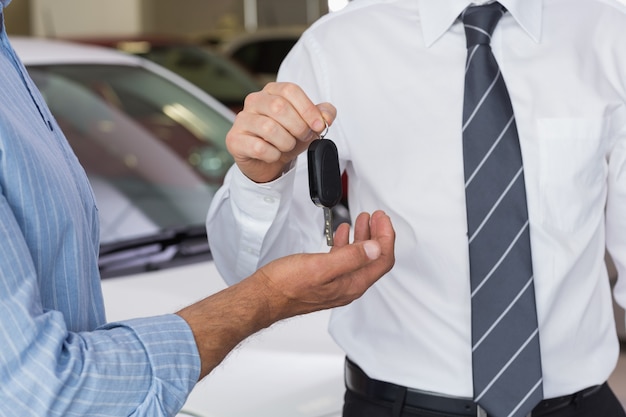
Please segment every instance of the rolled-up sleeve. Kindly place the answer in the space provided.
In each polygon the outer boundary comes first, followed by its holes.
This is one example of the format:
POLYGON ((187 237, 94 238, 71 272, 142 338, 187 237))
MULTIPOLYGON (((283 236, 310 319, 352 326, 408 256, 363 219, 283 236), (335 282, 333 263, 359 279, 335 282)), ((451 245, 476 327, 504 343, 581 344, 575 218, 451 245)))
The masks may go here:
POLYGON ((73 332, 68 330, 64 314, 59 311, 43 308, 34 264, 5 199, 0 196, 0 340, 0 416, 172 416, 181 408, 199 376, 200 362, 193 335, 186 322, 175 314, 108 324, 91 331, 73 332))
MULTIPOLYGON (((87 177, 42 98, 9 44, 5 33, 0 25, 0 72, 2 80, 0 91, 0 417, 81 416, 172 416, 180 409, 199 376, 200 361, 193 335, 185 321, 174 314, 106 325, 98 265, 98 213, 87 177)), ((2 19, 2 6, 0 2, 0 23, 2 19)))

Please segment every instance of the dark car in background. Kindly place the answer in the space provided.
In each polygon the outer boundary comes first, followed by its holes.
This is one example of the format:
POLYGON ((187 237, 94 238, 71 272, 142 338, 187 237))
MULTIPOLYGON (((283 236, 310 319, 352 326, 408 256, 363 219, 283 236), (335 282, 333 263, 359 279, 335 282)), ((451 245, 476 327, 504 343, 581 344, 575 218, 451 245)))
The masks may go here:
POLYGON ((282 61, 298 40, 305 28, 303 27, 279 27, 277 28, 260 29, 256 31, 239 35, 224 43, 220 48, 227 57, 236 62, 245 68, 256 77, 261 84, 276 80, 276 76, 282 61))
POLYGON ((259 90, 262 86, 254 76, 242 66, 222 54, 210 49, 202 47, 186 39, 173 36, 141 35, 142 36, 96 37, 69 39, 72 41, 113 48, 142 57, 158 64, 176 73, 202 89, 236 112, 241 110, 245 98, 249 93, 259 90))

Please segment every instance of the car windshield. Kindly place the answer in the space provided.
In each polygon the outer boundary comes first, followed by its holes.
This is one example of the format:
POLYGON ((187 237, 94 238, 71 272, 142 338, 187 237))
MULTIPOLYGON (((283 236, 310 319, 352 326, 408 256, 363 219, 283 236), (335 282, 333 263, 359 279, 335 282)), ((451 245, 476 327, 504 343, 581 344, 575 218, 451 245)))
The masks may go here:
POLYGON ((164 229, 179 229, 204 223, 207 209, 232 160, 225 147, 225 136, 232 123, 228 118, 197 97, 164 78, 140 67, 100 65, 29 66, 29 72, 40 90, 86 172, 92 185, 99 210, 101 225, 101 244, 146 236, 164 229))
POLYGON ((222 102, 232 107, 242 105, 244 97, 250 93, 259 90, 260 86, 255 82, 253 78, 236 65, 221 57, 195 46, 181 45, 167 45, 163 46, 153 45, 146 51, 137 54, 177 73, 209 93, 222 102))

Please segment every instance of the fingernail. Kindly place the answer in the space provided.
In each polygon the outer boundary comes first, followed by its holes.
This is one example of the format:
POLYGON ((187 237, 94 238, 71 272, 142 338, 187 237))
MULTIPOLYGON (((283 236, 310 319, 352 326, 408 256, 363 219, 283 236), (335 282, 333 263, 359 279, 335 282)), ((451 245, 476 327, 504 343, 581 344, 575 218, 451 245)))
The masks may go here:
POLYGON ((314 120, 312 128, 314 131, 319 133, 320 132, 325 129, 325 124, 323 120, 319 119, 315 121, 314 120))
POLYGON ((364 251, 365 249, 366 254, 369 259, 373 260, 377 259, 380 255, 381 251, 380 247, 378 243, 374 241, 366 241, 363 245, 364 251))
POLYGON ((306 136, 305 140, 306 142, 311 141, 314 139, 315 139, 319 138, 319 134, 313 130, 310 130, 308 135, 306 136))

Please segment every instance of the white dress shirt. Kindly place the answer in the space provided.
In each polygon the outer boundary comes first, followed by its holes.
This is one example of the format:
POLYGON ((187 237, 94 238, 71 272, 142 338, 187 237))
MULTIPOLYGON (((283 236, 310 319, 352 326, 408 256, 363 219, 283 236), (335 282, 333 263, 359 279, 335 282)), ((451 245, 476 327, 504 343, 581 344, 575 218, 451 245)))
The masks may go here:
MULTIPOLYGON (((472 396, 469 275, 461 131, 464 73, 466 51, 464 30, 457 18, 470 0, 360 0, 321 19, 308 30, 284 62, 278 80, 299 83, 315 102, 331 101, 339 112, 327 135, 337 143, 341 164, 348 174, 350 215, 382 209, 389 214, 397 232, 395 268, 356 302, 334 311, 329 329, 338 344, 370 377, 424 390, 465 397, 472 396)), ((614 0, 501 0, 508 10, 493 34, 492 47, 503 72, 515 110, 524 161, 544 379, 545 398, 568 394, 607 380, 617 362, 618 350, 609 284, 604 262, 605 242, 622 276, 626 271, 626 9, 614 0)), ((306 160, 300 158, 295 169, 270 184, 253 184, 234 168, 209 211, 208 232, 221 238, 214 250, 217 263, 227 282, 236 282, 269 260, 285 254, 323 249, 322 210, 309 201, 306 160)), ((616 295, 622 305, 626 304, 625 280, 617 284, 616 295)))

